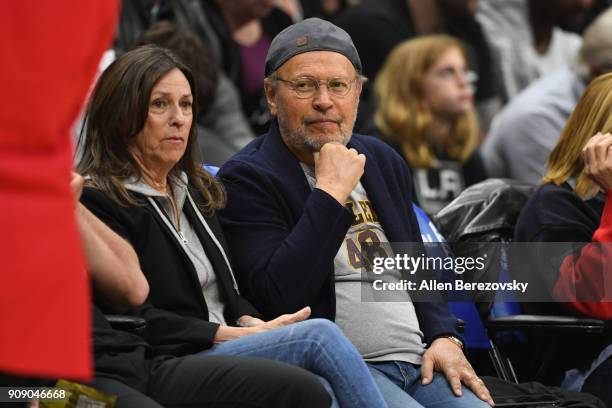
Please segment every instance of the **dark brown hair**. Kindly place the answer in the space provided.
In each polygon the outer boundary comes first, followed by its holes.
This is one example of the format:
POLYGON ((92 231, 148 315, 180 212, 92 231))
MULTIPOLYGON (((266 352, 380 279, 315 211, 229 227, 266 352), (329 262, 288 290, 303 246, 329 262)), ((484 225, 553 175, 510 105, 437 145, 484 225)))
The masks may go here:
MULTIPOLYGON (((185 75, 191 87, 193 98, 193 116, 197 117, 197 91, 192 73, 189 68, 167 49, 151 45, 147 45, 132 50, 119 57, 101 75, 93 91, 88 104, 84 122, 79 139, 78 150, 81 154, 76 170, 86 178, 86 183, 104 192, 118 204, 124 206, 141 204, 128 193, 124 186, 126 180, 134 177, 141 178, 140 167, 129 152, 128 146, 143 128, 147 119, 150 95, 157 82, 171 70, 178 69, 185 75)), ((191 188, 199 192, 203 197, 204 201, 200 209, 208 216, 224 204, 225 194, 221 184, 197 164, 194 155, 197 150, 197 126, 194 122, 191 127, 185 153, 170 173, 175 176, 182 171, 188 175, 191 188)))

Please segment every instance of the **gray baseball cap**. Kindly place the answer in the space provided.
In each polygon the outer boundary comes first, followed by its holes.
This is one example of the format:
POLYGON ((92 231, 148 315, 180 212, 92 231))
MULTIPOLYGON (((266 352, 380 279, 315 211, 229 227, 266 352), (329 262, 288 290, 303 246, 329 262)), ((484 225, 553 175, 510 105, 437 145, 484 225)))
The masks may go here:
POLYGON ((317 18, 309 18, 285 28, 273 39, 267 54, 265 66, 265 76, 268 76, 275 71, 288 60, 294 56, 303 53, 313 51, 330 51, 339 53, 345 56, 353 65, 358 73, 362 73, 362 65, 357 51, 350 37, 347 32, 327 21, 317 18))

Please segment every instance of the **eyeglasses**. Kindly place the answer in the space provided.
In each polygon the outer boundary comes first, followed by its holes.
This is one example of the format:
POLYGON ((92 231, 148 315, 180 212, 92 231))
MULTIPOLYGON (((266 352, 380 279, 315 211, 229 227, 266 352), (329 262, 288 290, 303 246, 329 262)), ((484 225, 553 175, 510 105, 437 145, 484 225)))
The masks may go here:
POLYGON ((333 78, 326 81, 307 77, 298 78, 294 80, 286 80, 276 76, 274 79, 286 84, 295 92, 297 97, 301 99, 305 99, 313 97, 315 93, 319 91, 321 84, 326 84, 329 93, 337 97, 344 97, 348 95, 351 90, 353 83, 360 78, 356 77, 352 79, 340 78, 333 78))
POLYGON ((459 71, 451 67, 447 67, 433 72, 433 75, 443 80, 459 79, 461 77, 468 83, 472 85, 478 81, 478 75, 476 72, 469 70, 463 70, 459 71))

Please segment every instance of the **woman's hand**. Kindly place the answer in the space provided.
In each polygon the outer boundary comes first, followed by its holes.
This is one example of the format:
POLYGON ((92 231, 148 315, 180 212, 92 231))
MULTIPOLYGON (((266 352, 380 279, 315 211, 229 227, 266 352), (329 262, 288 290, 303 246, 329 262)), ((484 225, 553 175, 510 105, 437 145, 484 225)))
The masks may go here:
POLYGON ((245 315, 240 317, 237 322, 242 327, 220 326, 214 339, 214 343, 220 343, 238 338, 244 336, 254 334, 281 327, 308 319, 311 313, 310 307, 306 307, 293 314, 284 314, 270 321, 265 322, 260 319, 245 315))
POLYGON ((582 156, 585 166, 584 170, 586 175, 590 177, 594 181, 605 191, 612 189, 612 154, 610 150, 612 147, 612 135, 609 133, 603 134, 599 132, 590 139, 582 151, 582 156))

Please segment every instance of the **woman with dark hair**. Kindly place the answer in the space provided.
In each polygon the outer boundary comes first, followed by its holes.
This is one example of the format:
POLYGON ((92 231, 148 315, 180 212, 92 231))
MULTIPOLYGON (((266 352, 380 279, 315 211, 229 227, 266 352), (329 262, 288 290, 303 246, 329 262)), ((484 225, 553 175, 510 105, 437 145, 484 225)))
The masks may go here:
POLYGON ((251 304, 240 295, 215 211, 224 205, 225 193, 220 183, 196 164, 193 155, 197 148, 196 129, 191 123, 197 112, 197 92, 191 71, 168 50, 154 46, 143 46, 122 55, 102 74, 89 103, 82 137, 81 158, 76 169, 87 179, 82 201, 90 210, 131 243, 137 254, 150 286, 149 300, 133 312, 148 321, 143 337, 152 346, 155 355, 166 354, 177 356, 198 353, 203 356, 230 355, 268 358, 303 367, 327 380, 341 405, 349 407, 372 407, 385 406, 381 395, 357 351, 333 323, 318 318, 305 322, 310 313, 309 307, 265 323, 251 304))
MULTIPOLYGON (((172 22, 165 19, 154 24, 145 32, 140 37, 137 45, 153 44, 170 50, 190 68, 197 84, 199 111, 194 119, 198 127, 198 142, 201 162, 219 167, 245 145, 252 140, 252 136, 242 137, 237 132, 229 132, 227 126, 234 129, 240 128, 243 121, 245 130, 248 126, 241 111, 227 111, 219 108, 225 106, 220 102, 231 100, 231 94, 226 87, 227 78, 219 73, 208 47, 194 34, 186 28, 177 26, 172 22)), ((237 108, 239 108, 238 94, 236 93, 237 108)))

